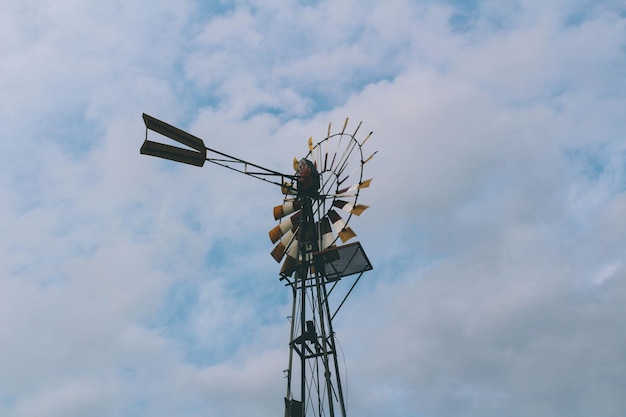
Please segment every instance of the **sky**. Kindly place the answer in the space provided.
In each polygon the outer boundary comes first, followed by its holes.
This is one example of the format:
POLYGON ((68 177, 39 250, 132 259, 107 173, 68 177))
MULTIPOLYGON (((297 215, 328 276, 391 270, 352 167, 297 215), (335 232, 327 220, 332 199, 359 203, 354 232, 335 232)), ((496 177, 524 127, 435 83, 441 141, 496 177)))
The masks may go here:
POLYGON ((265 1, 123 0, 10 0, 0 3, 0 393, 0 417, 274 416, 283 414, 291 296, 279 278, 267 233, 275 224, 271 209, 283 201, 279 188, 211 164, 198 168, 138 154, 145 135, 144 112, 202 137, 207 146, 282 172, 291 172, 293 158, 307 155, 307 138, 324 139, 329 122, 374 131, 364 153, 378 152, 363 174, 374 179, 359 201, 371 208, 349 222, 375 268, 365 274, 333 322, 344 360, 348 415, 406 417, 621 416, 626 408, 626 263, 626 6, 623 1, 561 0, 405 0, 265 1))

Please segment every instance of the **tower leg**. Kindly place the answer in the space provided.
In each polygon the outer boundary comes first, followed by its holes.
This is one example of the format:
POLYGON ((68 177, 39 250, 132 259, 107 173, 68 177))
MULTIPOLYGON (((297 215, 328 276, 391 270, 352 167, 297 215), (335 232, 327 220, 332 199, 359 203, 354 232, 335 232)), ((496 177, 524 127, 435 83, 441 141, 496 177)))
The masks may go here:
POLYGON ((311 264, 312 254, 316 252, 318 246, 310 199, 304 198, 298 240, 299 248, 298 259, 300 263, 296 269, 294 279, 290 284, 293 296, 291 329, 290 338, 289 368, 287 372, 287 393, 285 399, 285 417, 325 417, 346 416, 346 412, 342 389, 331 314, 328 303, 327 280, 323 271, 316 271, 311 264), (294 360, 294 353, 300 360, 299 367, 294 360), (299 392, 300 399, 294 398, 294 392, 299 392))

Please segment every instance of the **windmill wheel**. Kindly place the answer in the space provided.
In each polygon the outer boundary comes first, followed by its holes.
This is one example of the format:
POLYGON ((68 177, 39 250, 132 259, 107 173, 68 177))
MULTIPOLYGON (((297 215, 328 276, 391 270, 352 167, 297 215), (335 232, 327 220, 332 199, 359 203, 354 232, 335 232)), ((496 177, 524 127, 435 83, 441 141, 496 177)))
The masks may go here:
POLYGON ((297 182, 286 186, 283 190, 286 195, 283 204, 274 207, 274 217, 280 223, 269 232, 272 243, 278 243, 271 253, 274 259, 279 262, 287 255, 280 272, 284 275, 291 275, 296 265, 312 253, 330 248, 354 238, 356 234, 348 225, 353 215, 359 216, 368 206, 359 203, 360 191, 370 186, 371 179, 363 179, 364 165, 372 159, 376 152, 364 159, 362 147, 372 135, 371 131, 361 143, 355 138, 362 123, 360 122, 353 133, 346 133, 347 117, 340 133, 331 134, 331 123, 326 137, 315 145, 311 136, 308 142, 309 153, 300 160, 294 157, 294 166, 297 176, 297 182), (312 231, 308 251, 303 251, 298 242, 300 227, 309 227, 312 231), (302 210, 305 198, 310 201, 311 209, 309 224, 302 218, 302 210))

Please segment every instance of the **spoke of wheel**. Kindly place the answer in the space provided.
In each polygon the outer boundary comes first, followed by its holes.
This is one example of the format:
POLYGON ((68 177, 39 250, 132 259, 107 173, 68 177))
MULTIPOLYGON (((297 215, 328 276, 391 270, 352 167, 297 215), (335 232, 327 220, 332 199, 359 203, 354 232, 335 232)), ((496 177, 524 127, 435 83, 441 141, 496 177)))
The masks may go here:
MULTIPOLYGON (((330 180, 337 180, 337 175, 336 177, 335 173, 329 171, 327 174, 327 178, 324 179, 324 181, 321 186, 321 190, 326 191, 330 191, 332 187, 334 189, 336 188, 333 183, 329 184, 330 180)), ((324 194, 327 195, 329 194, 324 194)))
POLYGON ((350 157, 355 148, 358 143, 354 138, 346 148, 343 155, 342 156, 338 165, 338 169, 336 171, 337 176, 340 176, 345 169, 347 167, 350 160, 350 157))

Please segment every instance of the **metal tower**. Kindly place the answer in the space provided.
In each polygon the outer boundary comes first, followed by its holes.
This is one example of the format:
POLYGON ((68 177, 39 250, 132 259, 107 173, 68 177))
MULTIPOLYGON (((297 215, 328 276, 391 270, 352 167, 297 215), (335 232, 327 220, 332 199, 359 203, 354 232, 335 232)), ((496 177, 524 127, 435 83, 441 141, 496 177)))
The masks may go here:
POLYGON ((285 417, 347 416, 345 396, 341 378, 333 320, 364 272, 373 269, 359 242, 344 244, 357 234, 347 225, 353 215, 359 215, 368 207, 358 203, 360 191, 369 186, 371 179, 363 180, 363 166, 374 157, 375 152, 367 158, 363 157, 362 147, 369 138, 371 132, 362 143, 355 138, 361 123, 352 134, 346 133, 347 118, 340 133, 331 134, 331 124, 325 138, 314 145, 311 137, 308 142, 309 152, 304 159, 294 159, 294 174, 284 174, 206 147, 201 139, 144 113, 146 137, 140 152, 146 154, 201 167, 207 161, 279 186, 285 196, 282 204, 274 207, 274 217, 280 223, 269 232, 270 239, 276 245, 271 254, 278 263, 284 259, 280 272, 280 279, 291 291, 293 296, 289 342, 289 356, 286 374, 285 417), (148 131, 159 133, 192 149, 185 149, 148 140, 148 131), (343 218, 337 210, 344 212, 343 218))

